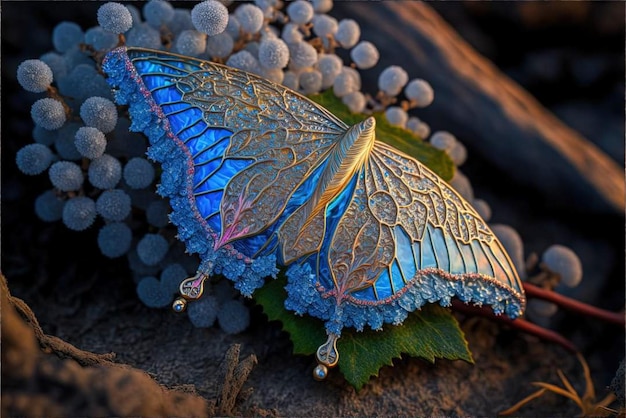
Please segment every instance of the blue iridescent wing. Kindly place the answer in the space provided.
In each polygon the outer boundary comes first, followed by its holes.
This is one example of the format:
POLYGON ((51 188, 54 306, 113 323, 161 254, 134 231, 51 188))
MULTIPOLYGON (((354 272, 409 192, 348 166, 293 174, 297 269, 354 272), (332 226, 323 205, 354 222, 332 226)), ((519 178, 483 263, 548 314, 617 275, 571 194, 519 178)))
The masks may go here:
POLYGON ((215 265, 229 278, 243 280, 238 289, 249 295, 262 281, 262 275, 276 270, 273 252, 264 251, 265 257, 257 257, 280 222, 309 198, 318 174, 332 145, 349 128, 329 112, 296 93, 251 74, 205 61, 157 51, 123 47, 109 54, 104 64, 111 84, 119 89, 115 97, 120 104, 129 104, 133 122, 132 129, 145 132, 151 141, 149 156, 163 165, 160 193, 170 198, 174 210, 172 221, 178 226, 180 238, 186 242, 189 251, 199 253, 206 264, 215 265))
POLYGON ((204 276, 218 271, 237 283, 235 287, 248 296, 280 265, 289 265, 286 307, 298 313, 307 313, 325 320, 329 339, 318 351, 318 362, 331 366, 338 360, 334 344, 344 326, 381 328, 383 323, 401 323, 407 315, 429 301, 448 305, 452 297, 478 304, 486 304, 514 318, 523 312, 525 301, 521 283, 503 247, 473 209, 454 190, 425 166, 387 145, 375 141, 373 117, 350 128, 320 106, 290 90, 253 75, 205 61, 149 50, 120 48, 109 54, 103 66, 112 85, 118 88, 116 99, 119 104, 129 104, 134 130, 143 131, 150 140, 149 156, 162 164, 163 170, 159 192, 169 198, 173 209, 172 220, 189 251, 199 253, 203 263, 190 288, 196 291, 204 276))
POLYGON ((467 303, 490 305, 496 313, 504 313, 514 318, 522 314, 525 303, 524 293, 518 274, 502 245, 473 208, 450 186, 429 169, 410 157, 381 142, 376 142, 367 160, 343 194, 328 211, 327 234, 318 256, 290 269, 289 306, 298 312, 307 312, 326 319, 329 333, 338 335, 343 326, 380 328, 384 322, 401 323, 408 313, 420 308, 423 304, 437 302, 447 307, 454 296, 467 303), (308 289, 300 291, 302 279, 311 273, 308 289), (316 289, 322 297, 311 299, 312 289, 316 289), (339 216, 331 213, 340 207, 339 216))

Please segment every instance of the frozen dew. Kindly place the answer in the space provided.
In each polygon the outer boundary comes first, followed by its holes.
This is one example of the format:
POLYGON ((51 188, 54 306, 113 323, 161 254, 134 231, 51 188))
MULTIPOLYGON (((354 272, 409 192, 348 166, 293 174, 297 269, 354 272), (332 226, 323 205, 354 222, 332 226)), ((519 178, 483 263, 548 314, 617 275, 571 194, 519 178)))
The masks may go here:
POLYGON ((350 76, 344 73, 340 73, 335 79, 333 83, 333 92, 335 96, 341 98, 357 90, 350 76))
POLYGON ((126 183, 131 189, 142 189, 150 186, 153 180, 154 180, 155 172, 153 165, 145 158, 136 157, 129 160, 124 167, 123 176, 126 183))
POLYGON ((360 90, 360 77, 358 73, 353 69, 349 67, 343 67, 341 71, 337 76, 334 81, 333 86, 333 91, 335 95, 340 98, 350 93, 360 90))
POLYGON ((340 57, 334 54, 321 54, 318 59, 317 66, 322 75, 322 88, 324 89, 328 88, 332 86, 336 78, 341 71, 343 67, 343 63, 340 57))
POLYGON ((420 107, 424 107, 429 106, 433 102, 434 98, 434 93, 433 89, 430 84, 426 81, 422 79, 412 79, 406 86, 404 90, 405 95, 415 106, 420 107))
POLYGON ((16 155, 16 163, 19 170, 23 173, 29 175, 37 175, 42 173, 49 167, 53 160, 53 154, 49 147, 45 145, 37 143, 33 143, 25 146, 18 151, 16 155))
POLYGON ((300 85, 304 94, 308 95, 317 93, 321 90, 322 86, 322 75, 319 71, 312 69, 306 70, 300 73, 299 78, 300 85))
POLYGON ((312 0, 312 2, 313 8, 316 13, 326 13, 330 11, 333 7, 333 0, 312 0))
POLYGON ((336 19, 328 15, 324 14, 318 14, 313 17, 313 30, 315 34, 321 38, 332 37, 334 36, 338 29, 338 23, 336 19))
POLYGON ((453 147, 448 151, 451 159, 456 166, 460 166, 466 161, 467 157, 467 151, 465 147, 462 143, 457 141, 453 147))
POLYGON ((408 120, 408 115, 406 111, 400 107, 396 106, 389 106, 385 111, 385 116, 387 120, 391 125, 396 126, 403 128, 405 127, 408 120))
POLYGON ((285 71, 283 79, 282 84, 286 87, 292 90, 297 91, 299 87, 299 74, 293 71, 285 71))
POLYGON ((17 72, 17 79, 20 85, 26 90, 30 92, 39 93, 46 91, 50 86, 53 80, 53 71, 44 61, 36 59, 24 60, 18 67, 17 72))
POLYGON ((197 57, 204 53, 207 47, 207 35, 196 30, 183 30, 177 38, 175 43, 176 49, 180 54, 195 57, 197 57))
POLYGON ((287 44, 291 44, 301 42, 304 40, 304 35, 299 29, 298 25, 291 23, 287 23, 283 28, 281 35, 281 37, 287 44))
POLYGON ((164 0, 149 0, 143 7, 143 14, 148 24, 155 28, 160 28, 161 26, 166 24, 174 18, 174 7, 168 2, 164 0))
POLYGON ((412 116, 408 119, 406 126, 406 130, 407 129, 416 135, 420 138, 423 139, 427 138, 430 134, 430 126, 416 117, 412 116))
POLYGON ((389 96, 395 96, 399 94, 408 81, 408 74, 402 67, 393 65, 383 70, 378 79, 378 85, 379 89, 389 96))
POLYGON ((67 75, 68 71, 68 66, 66 61, 63 56, 55 52, 49 52, 40 56, 40 60, 47 64, 51 70, 53 74, 53 79, 58 81, 62 78, 67 75))
POLYGON ((281 69, 288 65, 289 57, 289 48, 283 40, 276 38, 271 38, 261 41, 259 46, 258 55, 259 61, 262 66, 269 69, 281 69))
POLYGON ((103 155, 107 145, 106 137, 101 131, 96 128, 90 127, 80 127, 75 134, 75 139, 74 143, 77 150, 83 157, 90 159, 94 159, 103 155))
POLYGON ((171 295, 178 293, 181 282, 187 278, 187 273, 185 269, 181 264, 177 263, 173 263, 164 268, 160 275, 160 279, 161 285, 164 290, 171 295))
POLYGON ((273 16, 278 5, 278 2, 275 0, 254 0, 254 4, 262 10, 266 18, 270 18, 273 16))
POLYGON ((46 222, 54 222, 62 219, 62 214, 65 201, 57 196, 54 190, 47 190, 37 197, 35 201, 35 213, 40 219, 46 222))
POLYGON ((186 9, 175 9, 174 16, 171 21, 167 25, 168 29, 177 37, 180 33, 186 30, 192 30, 196 29, 192 22, 191 15, 191 11, 186 9))
POLYGON ((355 47, 351 49, 350 56, 352 60, 359 69, 368 69, 374 67, 377 63, 380 57, 378 50, 371 42, 367 41, 360 41, 355 47))
POLYGON ((59 130, 52 131, 45 129, 38 125, 35 125, 32 132, 32 135, 35 142, 48 146, 54 144, 59 132, 59 130))
POLYGON ((243 305, 243 303, 238 300, 231 300, 223 303, 218 313, 217 318, 221 329, 228 334, 237 334, 245 330, 249 326, 250 320, 250 314, 248 308, 243 305))
POLYGON ((122 176, 122 169, 120 161, 112 156, 104 153, 102 156, 93 160, 89 166, 88 173, 89 182, 96 187, 105 190, 114 188, 119 182, 122 176))
POLYGON ((92 64, 80 64, 76 66, 71 70, 70 74, 59 80, 58 85, 59 91, 62 95, 72 97, 72 101, 68 103, 78 115, 80 108, 84 101, 91 97, 95 96, 112 99, 111 89, 106 80, 95 68, 92 64))
POLYGON ((227 25, 224 31, 230 35, 234 40, 238 40, 240 36, 241 28, 241 26, 237 18, 233 15, 227 15, 228 20, 227 25))
POLYGON ((303 41, 289 44, 289 49, 291 60, 292 65, 297 68, 301 68, 312 67, 317 62, 318 56, 317 52, 313 46, 306 42, 303 41))
POLYGON ((581 282, 583 274, 581 261, 574 251, 567 247, 562 245, 552 245, 542 254, 542 260, 546 267, 552 271, 560 275, 562 283, 569 287, 576 287, 581 282))
POLYGON ((342 19, 339 23, 335 35, 335 39, 342 47, 347 49, 351 48, 356 45, 359 40, 361 34, 360 27, 356 21, 352 19, 342 19))
POLYGON ((130 11, 122 4, 114 2, 108 2, 99 7, 97 14, 97 20, 102 29, 110 33, 117 34, 121 34, 126 32, 132 27, 133 19, 130 11))
POLYGON ((359 91, 355 91, 342 96, 342 102, 349 108, 350 112, 355 113, 360 113, 364 111, 366 104, 366 99, 364 95, 359 91))
POLYGON ((300 0, 296 0, 288 5, 286 10, 290 21, 297 25, 302 25, 310 22, 313 17, 314 13, 313 6, 308 1, 300 0))
POLYGON ((205 295, 199 300, 195 301, 188 306, 187 310, 189 319, 193 326, 200 328, 206 328, 210 327, 215 323, 220 307, 216 298, 211 295, 205 295))
POLYGON ((242 50, 232 55, 227 59, 226 65, 242 70, 255 73, 259 72, 260 65, 257 59, 248 50, 242 50))
POLYGON ((258 61, 259 46, 259 42, 253 41, 251 41, 246 44, 243 50, 247 51, 258 61))
POLYGON ((75 45, 63 54, 63 57, 66 63, 68 68, 74 68, 82 64, 84 64, 90 67, 95 69, 93 60, 89 56, 90 52, 78 45, 75 45))
POLYGON ((130 214, 131 208, 131 198, 123 190, 119 189, 104 190, 96 201, 96 212, 106 220, 113 221, 122 221, 130 214))
POLYGON ((86 99, 80 108, 80 115, 87 126, 94 127, 105 133, 113 131, 117 123, 118 115, 116 106, 112 101, 106 98, 94 96, 86 99))
POLYGON ((57 131, 58 133, 54 146, 59 157, 66 160, 75 161, 79 160, 83 157, 78 150, 75 143, 75 138, 76 134, 82 125, 76 122, 70 122, 65 124, 62 128, 57 131))
POLYGON ((126 35, 126 45, 128 46, 155 49, 161 49, 161 37, 159 31, 152 27, 146 23, 140 23, 134 25, 128 32, 126 35))
POLYGON ((215 0, 207 0, 195 5, 191 12, 191 19, 193 24, 197 30, 211 36, 224 32, 228 24, 229 20, 228 9, 221 3, 215 0))
POLYGON ((99 231, 97 239, 98 246, 103 255, 110 258, 116 258, 126 254, 130 249, 132 241, 132 231, 126 223, 120 222, 113 222, 103 226, 99 231))
POLYGON ((162 235, 156 234, 148 233, 137 243, 137 253, 141 261, 148 266, 153 266, 159 263, 165 256, 169 248, 169 245, 167 241, 162 235))
POLYGON ((52 35, 52 41, 55 48, 58 52, 64 53, 84 41, 84 34, 79 25, 73 22, 64 21, 55 26, 52 35))
POLYGON ((117 45, 119 40, 118 35, 110 32, 105 31, 101 26, 97 26, 87 30, 85 33, 85 43, 92 46, 94 49, 99 51, 104 50, 108 50, 113 48, 117 45))
POLYGON ((435 148, 449 152, 452 148, 456 145, 457 141, 455 136, 449 132, 445 131, 436 131, 431 135, 430 142, 435 148))
POLYGON ((65 109, 60 101, 50 98, 43 98, 36 101, 31 108, 31 116, 35 124, 40 126, 45 129, 50 130, 55 130, 60 128, 65 123, 66 119, 65 109))
POLYGON ((140 11, 135 5, 131 4, 126 4, 125 7, 127 8, 131 15, 132 19, 134 25, 142 22, 141 12, 140 11))
POLYGON ((231 35, 227 32, 223 32, 212 36, 208 36, 206 43, 206 52, 209 57, 218 58, 225 58, 229 56, 233 50, 234 45, 234 41, 231 35))
POLYGON ((95 203, 91 198, 83 196, 77 196, 68 200, 63 207, 62 218, 63 223, 70 229, 76 231, 81 231, 90 227, 93 223, 96 217, 96 212, 95 203))
POLYGON ((269 25, 266 25, 266 26, 262 28, 260 40, 262 41, 266 39, 271 39, 280 38, 280 31, 277 27, 269 25))
POLYGON ((234 14, 237 18, 240 25, 241 30, 245 33, 250 34, 254 34, 258 32, 263 25, 264 19, 264 15, 262 10, 258 7, 252 4, 242 4, 235 10, 234 14))
POLYGON ((147 306, 151 308, 162 308, 168 306, 171 302, 173 296, 169 294, 163 289, 159 280, 152 276, 146 276, 140 280, 137 286, 137 294, 140 300, 147 306))
POLYGON ((60 161, 53 163, 48 171, 50 180, 53 186, 60 190, 65 192, 74 191, 78 191, 81 187, 84 180, 84 176, 80 167, 76 163, 67 161, 60 161))

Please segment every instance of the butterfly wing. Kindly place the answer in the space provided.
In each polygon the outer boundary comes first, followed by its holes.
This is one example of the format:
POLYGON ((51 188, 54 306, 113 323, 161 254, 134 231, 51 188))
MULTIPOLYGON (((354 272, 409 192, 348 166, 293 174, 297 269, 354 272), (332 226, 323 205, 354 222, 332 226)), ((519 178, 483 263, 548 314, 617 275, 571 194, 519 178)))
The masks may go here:
POLYGON ((366 325, 379 329, 383 322, 401 323, 408 314, 429 301, 449 305, 451 297, 457 297, 463 301, 492 306, 495 312, 517 317, 523 312, 525 301, 520 279, 502 245, 473 208, 450 186, 425 166, 384 143, 377 142, 365 164, 355 177, 351 189, 344 192, 341 215, 327 225, 328 232, 318 258, 291 274, 290 278, 312 272, 316 282, 314 286, 322 295, 312 303, 299 295, 311 293, 306 290, 300 291, 290 284, 290 307, 297 311, 314 312, 329 319, 327 327, 331 333, 338 334, 342 326, 353 326, 359 329, 366 325))
MULTIPOLYGON (((222 263, 224 268, 244 271, 244 267, 233 267, 230 258, 239 258, 250 264, 252 258, 266 243, 281 216, 287 216, 309 197, 315 179, 330 148, 347 129, 346 125, 324 109, 294 92, 249 73, 205 61, 162 52, 135 48, 120 48, 109 54, 104 64, 111 84, 118 88, 117 101, 121 104, 129 104, 133 122, 132 129, 143 131, 151 141, 149 156, 162 164, 163 172, 160 193, 170 198, 174 211, 172 218, 189 250, 200 253, 202 258, 220 263, 212 254, 221 248, 226 250, 222 263)), ((230 276, 242 276, 240 271, 230 276)))
MULTIPOLYGON (((169 197, 174 211, 172 218, 190 252, 198 252, 205 261, 215 264, 248 295, 276 268, 275 245, 267 256, 257 256, 285 222, 299 218, 301 209, 311 197, 331 149, 348 128, 336 117, 302 96, 253 75, 204 61, 151 50, 119 49, 109 55, 104 65, 112 84, 119 87, 117 102, 129 104, 135 130, 145 131, 152 144, 148 154, 163 166, 161 193, 169 197)), ((287 273, 290 278, 288 307, 298 312, 308 312, 338 326, 336 334, 344 326, 379 328, 383 322, 400 323, 408 313, 428 302, 448 303, 454 295, 465 301, 492 305, 494 310, 516 316, 523 310, 524 299, 519 278, 500 243, 472 208, 453 189, 417 161, 384 144, 377 142, 362 168, 322 213, 307 221, 307 243, 298 258, 299 241, 289 259, 298 260, 287 273)))
POLYGON ((109 76, 109 83, 118 89, 116 99, 119 104, 128 104, 133 121, 131 129, 144 132, 150 140, 149 156, 163 165, 159 192, 169 198, 174 213, 170 216, 189 252, 198 252, 203 260, 198 276, 188 280, 192 290, 199 290, 205 277, 215 271, 225 274, 245 296, 263 284, 264 277, 277 273, 276 263, 289 262, 286 308, 324 319, 329 339, 317 352, 320 372, 337 363, 336 341, 344 326, 381 328, 384 322, 398 324, 428 301, 448 305, 452 297, 477 304, 490 304, 496 313, 503 312, 514 318, 522 313, 525 301, 519 277, 501 244, 469 204, 435 174, 416 161, 385 144, 364 141, 358 144, 374 144, 355 173, 343 164, 353 148, 342 150, 353 131, 323 108, 296 93, 254 75, 201 60, 151 50, 119 48, 108 54, 102 67, 109 76))

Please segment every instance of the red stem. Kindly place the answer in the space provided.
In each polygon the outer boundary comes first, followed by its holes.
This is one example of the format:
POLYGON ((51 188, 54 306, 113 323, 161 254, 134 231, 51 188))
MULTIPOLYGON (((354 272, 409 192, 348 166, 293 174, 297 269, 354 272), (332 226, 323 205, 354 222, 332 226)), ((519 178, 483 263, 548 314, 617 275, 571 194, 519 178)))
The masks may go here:
POLYGON ((521 331, 538 336, 538 337, 558 344, 570 352, 577 352, 578 350, 573 343, 561 335, 555 332, 539 326, 520 318, 513 320, 505 315, 495 315, 490 308, 482 306, 468 305, 459 300, 452 299, 452 308, 457 311, 468 314, 481 316, 499 322, 506 324, 521 331))
POLYGON ((626 327, 626 320, 624 312, 613 312, 598 308, 565 296, 553 291, 547 290, 524 281, 523 286, 527 296, 541 299, 552 302, 566 309, 588 316, 594 317, 622 327, 626 327))

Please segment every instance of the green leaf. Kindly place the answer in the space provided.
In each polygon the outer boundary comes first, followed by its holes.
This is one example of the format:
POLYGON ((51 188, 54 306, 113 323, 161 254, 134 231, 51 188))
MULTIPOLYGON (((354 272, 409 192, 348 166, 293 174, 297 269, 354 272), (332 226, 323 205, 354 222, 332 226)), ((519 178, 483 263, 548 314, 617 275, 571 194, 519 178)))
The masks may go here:
POLYGON ((473 360, 466 341, 458 323, 450 311, 438 305, 430 304, 424 306, 421 310, 411 313, 402 325, 394 326, 386 325, 382 331, 366 330, 360 333, 352 330, 342 332, 342 336, 338 343, 340 370, 348 382, 358 390, 368 381, 371 376, 377 376, 381 365, 393 365, 392 359, 401 357, 403 353, 415 357, 420 357, 434 363, 436 358, 443 358, 451 360, 464 360, 473 364, 473 360))
POLYGON ((253 296, 256 302, 262 306, 263 310, 270 320, 274 320, 282 322, 283 330, 289 333, 294 346, 293 350, 294 354, 310 355, 315 353, 317 349, 327 338, 323 323, 322 321, 310 316, 299 316, 292 312, 287 311, 284 304, 288 294, 284 288, 286 284, 286 279, 282 273, 278 278, 267 283, 262 287, 256 290, 253 296))
MULTIPOLYGON (((409 131, 389 124, 383 113, 377 113, 373 114, 376 120, 376 138, 415 158, 427 166, 443 179, 448 182, 453 176, 455 167, 451 159, 444 151, 437 149, 425 142, 420 138, 409 131)), ((324 92, 319 94, 309 96, 310 99, 321 105, 334 114, 348 125, 353 125, 367 118, 367 115, 351 113, 347 106, 342 103, 342 101, 333 94, 332 89, 329 89, 324 92)))
MULTIPOLYGON (((411 313, 401 326, 385 325, 381 331, 366 330, 362 332, 347 328, 343 330, 337 346, 340 353, 338 367, 348 383, 358 390, 373 376, 377 376, 380 368, 385 365, 392 365, 393 358, 400 358, 402 353, 417 357, 421 357, 431 362, 438 358, 453 360, 458 359, 473 362, 467 343, 456 320, 448 310, 437 305, 426 305, 419 311, 411 313)), ((284 308, 284 301, 287 296, 285 289, 286 279, 282 276, 268 283, 254 294, 255 301, 260 304, 270 320, 281 321, 285 331, 289 333, 294 346, 294 354, 313 355, 319 346, 325 342, 327 338, 322 320, 307 316, 298 316, 284 308)))

